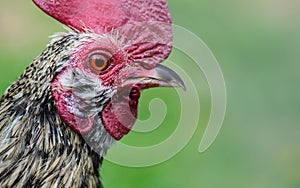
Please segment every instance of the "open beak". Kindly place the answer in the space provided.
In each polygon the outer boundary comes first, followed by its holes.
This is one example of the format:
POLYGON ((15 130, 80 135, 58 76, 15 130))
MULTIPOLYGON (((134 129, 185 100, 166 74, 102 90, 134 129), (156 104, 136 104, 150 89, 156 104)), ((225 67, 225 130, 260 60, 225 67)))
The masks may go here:
POLYGON ((137 71, 136 73, 128 78, 127 79, 125 83, 127 84, 134 85, 138 85, 142 89, 150 88, 155 87, 180 87, 185 90, 186 88, 184 83, 182 79, 174 71, 167 67, 159 64, 155 68, 148 70, 137 71))

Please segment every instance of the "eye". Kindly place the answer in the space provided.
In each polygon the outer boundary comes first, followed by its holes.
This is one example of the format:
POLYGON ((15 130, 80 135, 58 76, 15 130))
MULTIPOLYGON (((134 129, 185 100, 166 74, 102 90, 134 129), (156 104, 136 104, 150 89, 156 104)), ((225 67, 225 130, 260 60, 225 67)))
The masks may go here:
POLYGON ((104 71, 109 67, 110 63, 110 57, 104 54, 99 53, 95 53, 95 54, 90 55, 89 60, 89 64, 90 62, 91 67, 97 71, 104 71))

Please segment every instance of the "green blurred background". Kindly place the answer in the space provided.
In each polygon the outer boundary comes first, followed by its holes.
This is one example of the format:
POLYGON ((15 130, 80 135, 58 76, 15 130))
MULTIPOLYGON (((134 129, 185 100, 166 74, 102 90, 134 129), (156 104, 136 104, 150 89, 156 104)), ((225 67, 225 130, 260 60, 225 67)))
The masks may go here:
MULTIPOLYGON (((218 188, 245 188, 300 188, 300 115, 300 91, 299 87, 300 55, 300 1, 294 0, 233 0, 223 1, 169 0, 169 6, 175 24, 182 26, 193 32, 205 41, 216 57, 223 71, 228 91, 228 107, 224 125, 214 144, 204 153, 198 153, 198 146, 207 122, 210 108, 210 100, 207 85, 202 81, 204 90, 200 93, 201 109, 202 113, 199 126, 190 143, 176 156, 164 163, 155 166, 144 168, 133 168, 121 166, 105 161, 101 172, 104 185, 108 188, 137 188, 170 187, 177 188, 186 187, 197 188, 201 187, 218 188)), ((35 7, 31 1, 11 0, 0 0, 0 89, 1 93, 19 76, 27 65, 42 51, 49 40, 48 36, 57 31, 65 31, 59 23, 45 15, 35 7)), ((180 109, 179 101, 175 91, 171 89, 155 89, 144 92, 140 107, 140 119, 147 119, 149 113, 148 104, 152 97, 161 97, 168 106, 168 114, 162 126, 157 130, 148 134, 133 133, 126 137, 123 142, 138 146, 145 146, 160 142, 170 135, 175 128, 170 126, 178 121, 180 109)), ((170 58, 175 62, 186 60, 186 65, 191 61, 174 52, 170 58)), ((199 74, 199 80, 205 80, 203 76, 199 74)))

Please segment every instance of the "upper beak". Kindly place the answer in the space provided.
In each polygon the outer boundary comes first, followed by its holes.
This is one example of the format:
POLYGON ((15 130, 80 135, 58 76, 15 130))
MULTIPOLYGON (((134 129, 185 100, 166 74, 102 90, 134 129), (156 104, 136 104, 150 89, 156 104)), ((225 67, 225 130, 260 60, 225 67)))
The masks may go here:
POLYGON ((186 88, 184 83, 182 79, 174 71, 167 67, 159 64, 155 68, 148 70, 139 71, 137 72, 126 80, 126 83, 130 82, 132 84, 136 84, 142 87, 142 89, 146 88, 155 87, 180 87, 185 90, 186 88))

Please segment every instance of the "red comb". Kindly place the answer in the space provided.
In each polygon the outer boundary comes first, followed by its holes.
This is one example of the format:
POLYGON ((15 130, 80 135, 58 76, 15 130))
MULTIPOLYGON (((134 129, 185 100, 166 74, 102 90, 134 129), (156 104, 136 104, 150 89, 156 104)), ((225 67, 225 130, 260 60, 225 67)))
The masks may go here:
POLYGON ((100 33, 109 32, 113 28, 121 27, 127 23, 142 22, 149 22, 154 21, 158 22, 171 23, 171 18, 167 8, 167 4, 165 0, 33 0, 34 3, 46 13, 60 22, 70 27, 79 31, 84 31, 90 28, 93 32, 100 33))
POLYGON ((167 5, 166 0, 34 0, 32 1, 46 13, 60 22, 75 30, 82 32, 92 32, 100 34, 107 33, 113 30, 117 31, 127 45, 128 47, 128 51, 136 60, 140 59, 147 62, 153 66, 167 58, 171 51, 172 47, 172 31, 171 26, 172 22, 167 5))

